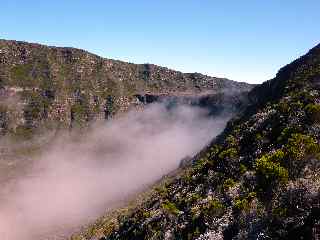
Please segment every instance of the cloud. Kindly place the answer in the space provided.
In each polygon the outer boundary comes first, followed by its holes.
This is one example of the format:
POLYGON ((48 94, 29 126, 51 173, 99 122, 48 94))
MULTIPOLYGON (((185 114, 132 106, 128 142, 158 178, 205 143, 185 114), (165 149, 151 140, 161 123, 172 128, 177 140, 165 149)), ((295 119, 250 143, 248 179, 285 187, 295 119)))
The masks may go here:
POLYGON ((44 152, 33 160, 26 173, 5 184, 0 196, 0 238, 4 240, 33 239, 53 239, 58 236, 68 234, 98 217, 108 209, 115 207, 132 195, 138 192, 178 167, 181 159, 195 154, 223 129, 229 116, 224 116, 209 118, 205 110, 194 107, 183 106, 167 109, 164 104, 151 104, 143 110, 131 111, 124 116, 112 120, 105 123, 97 123, 85 133, 62 134, 54 139, 44 152))

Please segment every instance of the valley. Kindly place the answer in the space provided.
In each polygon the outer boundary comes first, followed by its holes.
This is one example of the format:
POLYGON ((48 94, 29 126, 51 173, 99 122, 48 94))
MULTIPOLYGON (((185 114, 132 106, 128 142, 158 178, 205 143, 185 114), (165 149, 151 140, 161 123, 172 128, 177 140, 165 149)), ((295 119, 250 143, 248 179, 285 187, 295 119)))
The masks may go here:
POLYGON ((258 85, 252 85, 196 74, 185 74, 153 65, 137 65, 101 58, 78 49, 48 47, 41 45, 10 41, 1 41, 1 99, 1 178, 0 233, 8 239, 52 239, 56 238, 77 240, 148 239, 195 239, 199 240, 234 239, 310 239, 320 219, 319 208, 319 159, 320 153, 319 106, 320 46, 316 46, 305 55, 280 69, 275 78, 258 85))
POLYGON ((173 174, 181 166, 189 166, 191 162, 181 164, 183 159, 191 159, 218 134, 222 131, 229 119, 247 106, 248 102, 247 94, 253 85, 196 74, 185 74, 153 65, 136 65, 102 58, 78 49, 47 47, 42 45, 2 40, 0 44, 0 89, 1 153, 0 180, 3 186, 0 197, 1 201, 0 233, 13 240, 20 239, 65 238, 110 210, 124 205, 168 174, 173 174))

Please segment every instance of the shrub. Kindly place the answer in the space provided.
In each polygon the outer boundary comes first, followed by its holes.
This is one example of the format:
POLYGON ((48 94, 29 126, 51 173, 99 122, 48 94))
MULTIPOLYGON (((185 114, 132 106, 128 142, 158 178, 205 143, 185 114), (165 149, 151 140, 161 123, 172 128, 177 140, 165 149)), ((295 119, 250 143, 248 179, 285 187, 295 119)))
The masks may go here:
POLYGON ((226 141, 228 145, 228 146, 232 147, 237 146, 237 141, 235 137, 231 135, 229 135, 226 139, 226 141))
POLYGON ((190 169, 188 169, 182 176, 182 178, 183 182, 187 184, 191 184, 193 182, 193 178, 192 177, 193 171, 190 169))
POLYGON ((214 161, 210 161, 208 158, 208 154, 207 152, 206 156, 200 159, 195 163, 194 168, 195 171, 199 171, 203 170, 206 166, 212 166, 213 162, 214 161))
POLYGON ((238 156, 238 152, 236 148, 230 148, 228 149, 223 151, 219 154, 219 158, 221 159, 232 158, 236 158, 238 156))
POLYGON ((259 133, 257 133, 256 136, 256 141, 261 141, 263 138, 263 136, 259 133))
POLYGON ((164 186, 159 186, 155 188, 155 190, 159 195, 160 197, 165 198, 168 196, 168 189, 164 186))
POLYGON ((302 134, 292 134, 291 139, 290 137, 286 146, 285 146, 287 157, 288 158, 286 164, 290 171, 290 173, 291 177, 295 177, 298 176, 305 165, 307 160, 308 156, 316 155, 320 152, 320 148, 319 145, 315 139, 311 136, 306 135, 302 134))
POLYGON ((249 209, 249 204, 248 200, 244 198, 245 199, 239 199, 235 201, 234 208, 239 211, 245 210, 245 211, 249 209))
POLYGON ((214 156, 219 153, 219 152, 221 148, 221 146, 219 145, 215 145, 217 144, 213 145, 210 149, 210 155, 213 156, 214 156))
POLYGON ((234 187, 236 183, 233 179, 229 178, 225 180, 223 184, 223 188, 226 190, 227 190, 233 187, 233 185, 234 187))
POLYGON ((308 104, 305 108, 305 110, 309 119, 312 121, 310 122, 320 123, 320 104, 308 104))
POLYGON ((176 216, 180 214, 180 212, 178 208, 177 208, 175 204, 167 200, 163 202, 161 206, 163 210, 164 209, 167 213, 174 215, 176 215, 176 216))
POLYGON ((285 154, 282 150, 277 150, 277 151, 271 154, 265 155, 263 156, 255 162, 255 168, 258 179, 258 184, 262 189, 266 189, 268 186, 272 187, 272 185, 280 183, 286 183, 288 180, 288 173, 287 169, 281 166, 280 161, 284 158, 285 154))
POLYGON ((286 182, 288 177, 288 173, 286 169, 285 168, 280 166, 280 163, 275 163, 270 161, 270 159, 263 157, 256 161, 256 170, 258 174, 262 176, 265 180, 269 181, 273 181, 277 180, 281 182, 286 182))
POLYGON ((278 108, 281 113, 289 113, 290 111, 290 107, 287 101, 281 101, 280 103, 279 101, 278 108))
POLYGON ((32 87, 35 83, 35 79, 32 78, 30 74, 32 72, 33 66, 30 64, 21 64, 23 65, 18 65, 11 68, 10 75, 13 81, 13 83, 19 86, 26 87, 32 87))
POLYGON ((291 135, 297 132, 297 129, 292 127, 285 127, 282 131, 280 135, 277 140, 279 142, 286 142, 291 135))
POLYGON ((252 200, 257 196, 256 192, 250 192, 247 197, 247 200, 250 201, 252 200))
POLYGON ((286 146, 286 150, 290 158, 297 159, 301 159, 305 157, 306 155, 310 155, 315 154, 319 152, 319 145, 318 145, 316 140, 311 136, 306 135, 302 134, 292 134, 291 139, 290 137, 286 146))
POLYGON ((240 165, 239 169, 241 174, 243 174, 247 171, 247 167, 243 164, 240 164, 240 165))
POLYGON ((218 199, 214 199, 210 200, 203 206, 202 211, 204 214, 204 215, 208 217, 213 216, 219 216, 223 214, 225 207, 218 199))
POLYGON ((242 198, 240 198, 236 200, 234 205, 234 209, 238 211, 248 211, 250 208, 250 203, 256 196, 256 192, 250 192, 247 196, 241 199, 242 198))
POLYGON ((285 153, 281 150, 280 149, 276 151, 269 155, 268 156, 269 160, 272 161, 279 161, 283 160, 284 156, 285 158, 285 153))
POLYGON ((197 193, 192 193, 189 199, 188 199, 191 203, 196 202, 200 199, 201 199, 201 196, 197 193))
POLYGON ((83 96, 75 102, 71 107, 71 119, 73 123, 76 126, 84 126, 90 119, 91 115, 89 103, 88 99, 85 99, 87 98, 83 96))

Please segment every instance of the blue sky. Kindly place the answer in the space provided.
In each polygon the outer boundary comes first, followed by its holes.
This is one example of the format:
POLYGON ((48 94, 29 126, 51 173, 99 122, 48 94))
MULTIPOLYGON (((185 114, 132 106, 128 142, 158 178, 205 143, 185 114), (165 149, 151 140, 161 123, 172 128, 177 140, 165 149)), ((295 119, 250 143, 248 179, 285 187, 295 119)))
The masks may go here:
POLYGON ((0 38, 28 41, 60 46, 70 46, 84 49, 105 57, 137 63, 153 63, 185 72, 199 72, 214 76, 227 77, 231 79, 258 83, 273 77, 279 68, 301 55, 320 42, 320 0, 270 0, 266 1, 254 0, 226 0, 222 1, 208 0, 120 0, 116 1, 100 0, 57 0, 53 1, 33 0, 1 0, 0 29, 0 38))

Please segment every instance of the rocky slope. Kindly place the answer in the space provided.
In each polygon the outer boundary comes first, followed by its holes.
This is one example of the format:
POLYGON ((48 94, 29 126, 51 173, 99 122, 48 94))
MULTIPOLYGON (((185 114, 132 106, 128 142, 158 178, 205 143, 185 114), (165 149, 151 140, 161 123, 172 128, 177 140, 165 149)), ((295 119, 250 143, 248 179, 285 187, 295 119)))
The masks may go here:
POLYGON ((105 59, 85 51, 72 48, 60 48, 22 42, 0 40, 0 135, 9 133, 19 136, 29 136, 36 129, 50 129, 86 126, 93 119, 108 119, 116 113, 125 111, 129 108, 142 105, 151 99, 167 98, 169 96, 175 96, 169 99, 175 102, 183 95, 183 102, 191 102, 195 104, 215 106, 213 112, 220 111, 225 109, 233 111, 246 104, 246 93, 253 87, 248 84, 235 82, 225 79, 211 77, 196 73, 182 73, 165 68, 149 64, 138 65, 109 59, 105 59))
POLYGON ((281 69, 275 78, 256 87, 249 93, 251 104, 240 114, 229 122, 224 132, 218 137, 193 160, 193 165, 171 179, 167 179, 157 186, 143 202, 134 208, 99 221, 85 235, 72 237, 75 239, 173 239, 313 239, 317 239, 315 234, 320 232, 320 74, 320 44, 302 57, 281 69))

